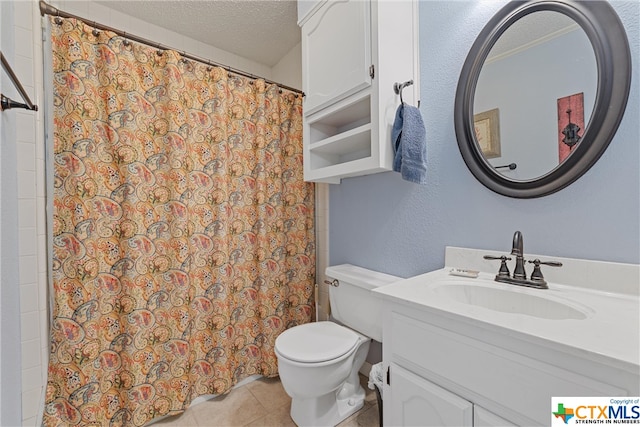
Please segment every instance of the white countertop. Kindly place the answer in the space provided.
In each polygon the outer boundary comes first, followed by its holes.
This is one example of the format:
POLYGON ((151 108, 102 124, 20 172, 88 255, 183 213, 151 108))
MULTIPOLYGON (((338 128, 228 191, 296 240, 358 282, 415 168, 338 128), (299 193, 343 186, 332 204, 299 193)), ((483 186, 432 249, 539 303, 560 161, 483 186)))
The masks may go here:
POLYGON ((481 272, 478 278, 465 278, 449 275, 451 268, 447 267, 443 269, 402 280, 373 290, 383 298, 415 308, 454 315, 480 322, 489 327, 505 329, 520 334, 528 339, 544 340, 556 344, 564 350, 585 357, 585 351, 597 359, 636 373, 640 364, 640 298, 636 295, 621 294, 549 282, 549 289, 535 289, 495 282, 493 274, 481 272), (461 281, 516 292, 525 293, 559 302, 578 309, 586 313, 586 318, 551 320, 518 313, 509 313, 460 302, 434 292, 434 286, 453 284, 461 281))

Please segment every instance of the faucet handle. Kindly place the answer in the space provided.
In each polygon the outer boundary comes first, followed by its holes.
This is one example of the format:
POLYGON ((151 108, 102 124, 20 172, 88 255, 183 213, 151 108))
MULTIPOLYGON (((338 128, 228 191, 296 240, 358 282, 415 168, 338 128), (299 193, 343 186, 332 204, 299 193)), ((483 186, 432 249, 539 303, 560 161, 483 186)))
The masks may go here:
POLYGON ((537 282, 546 283, 542 274, 540 267, 540 265, 546 265, 554 267, 560 267, 563 265, 561 262, 553 261, 542 261, 539 259, 535 259, 527 261, 534 264, 534 269, 531 275, 531 281, 537 282))
POLYGON ((489 260, 505 260, 503 261, 511 260, 511 258, 504 255, 500 256, 484 255, 483 258, 489 260))
POLYGON ((499 271, 497 277, 509 277, 510 273, 506 263, 506 261, 511 260, 511 257, 508 257, 504 255, 500 256, 484 255, 483 259, 492 260, 501 260, 501 263, 499 271))
POLYGON ((556 267, 561 267, 563 264, 561 262, 555 261, 541 261, 538 259, 536 259, 532 261, 528 261, 529 263, 533 263, 536 265, 546 265, 556 267))

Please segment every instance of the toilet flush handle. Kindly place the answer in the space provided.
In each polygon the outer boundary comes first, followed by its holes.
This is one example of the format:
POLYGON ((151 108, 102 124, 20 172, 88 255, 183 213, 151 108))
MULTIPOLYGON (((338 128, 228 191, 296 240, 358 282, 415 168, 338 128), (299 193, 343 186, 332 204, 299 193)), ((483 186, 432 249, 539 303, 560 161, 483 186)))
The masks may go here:
POLYGON ((325 280, 324 281, 325 284, 335 287, 338 287, 339 285, 339 281, 337 279, 333 279, 333 281, 325 280))

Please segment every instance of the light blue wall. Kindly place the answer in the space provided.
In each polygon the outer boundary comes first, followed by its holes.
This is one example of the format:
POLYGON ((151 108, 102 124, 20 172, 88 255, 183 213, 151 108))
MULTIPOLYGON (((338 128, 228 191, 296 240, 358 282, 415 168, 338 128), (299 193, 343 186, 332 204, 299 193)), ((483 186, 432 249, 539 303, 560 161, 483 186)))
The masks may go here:
POLYGON ((476 181, 466 167, 458 150, 454 129, 453 114, 457 80, 468 51, 475 38, 489 19, 506 2, 454 1, 420 1, 421 111, 426 125, 428 145, 428 185, 421 186, 401 180, 400 175, 392 172, 347 179, 330 188, 330 263, 335 264, 346 262, 405 277, 440 268, 444 262, 444 249, 446 245, 505 251, 510 250, 513 231, 523 231, 525 253, 632 263, 640 263, 640 135, 639 47, 640 3, 633 1, 611 3, 625 25, 630 44, 634 71, 630 96, 625 116, 610 146, 595 166, 569 187, 546 197, 534 199, 512 199, 492 192, 476 181))

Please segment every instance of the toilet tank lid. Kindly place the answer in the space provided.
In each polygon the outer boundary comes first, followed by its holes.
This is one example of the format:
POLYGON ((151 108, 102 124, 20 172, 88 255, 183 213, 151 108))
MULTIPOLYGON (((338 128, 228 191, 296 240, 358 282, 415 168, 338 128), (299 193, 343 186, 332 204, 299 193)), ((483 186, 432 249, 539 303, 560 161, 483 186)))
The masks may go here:
POLYGON ((339 265, 326 267, 325 273, 328 277, 353 284, 368 289, 372 289, 392 283, 400 280, 403 278, 375 271, 349 264, 343 264, 339 265))

